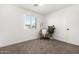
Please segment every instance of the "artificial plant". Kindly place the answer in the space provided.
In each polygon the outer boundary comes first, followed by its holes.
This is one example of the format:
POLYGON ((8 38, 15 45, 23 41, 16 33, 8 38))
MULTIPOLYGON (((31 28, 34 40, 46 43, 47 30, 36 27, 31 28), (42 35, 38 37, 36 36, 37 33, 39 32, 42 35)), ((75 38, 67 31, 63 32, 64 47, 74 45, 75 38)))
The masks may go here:
POLYGON ((53 32, 54 33, 55 28, 54 24, 53 26, 48 26, 48 30, 47 31, 50 37, 52 37, 53 32))

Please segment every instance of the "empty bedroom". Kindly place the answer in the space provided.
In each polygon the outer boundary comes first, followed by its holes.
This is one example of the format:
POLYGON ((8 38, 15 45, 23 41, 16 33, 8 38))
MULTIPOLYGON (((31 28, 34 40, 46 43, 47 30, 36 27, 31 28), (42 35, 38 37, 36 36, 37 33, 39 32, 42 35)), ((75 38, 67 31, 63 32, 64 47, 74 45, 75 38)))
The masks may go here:
POLYGON ((79 4, 0 4, 0 54, 78 54, 79 52, 79 4))

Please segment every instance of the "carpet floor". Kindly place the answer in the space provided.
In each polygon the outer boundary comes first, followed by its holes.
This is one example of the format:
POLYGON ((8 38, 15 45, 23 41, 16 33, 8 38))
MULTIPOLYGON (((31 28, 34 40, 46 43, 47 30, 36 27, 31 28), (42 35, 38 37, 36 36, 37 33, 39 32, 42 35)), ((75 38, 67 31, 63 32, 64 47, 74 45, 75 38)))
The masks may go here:
POLYGON ((54 40, 47 40, 43 39, 39 40, 41 39, 35 39, 37 40, 32 40, 20 43, 8 46, 0 48, 0 53, 3 54, 78 54, 79 52, 79 46, 74 45, 63 42, 53 39, 54 40))

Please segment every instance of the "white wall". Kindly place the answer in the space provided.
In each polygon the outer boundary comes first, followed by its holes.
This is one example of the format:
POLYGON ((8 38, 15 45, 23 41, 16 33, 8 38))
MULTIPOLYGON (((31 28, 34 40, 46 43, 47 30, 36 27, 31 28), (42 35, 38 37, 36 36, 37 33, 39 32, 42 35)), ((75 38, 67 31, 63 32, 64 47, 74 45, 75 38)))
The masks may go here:
POLYGON ((38 33, 40 29, 40 23, 42 22, 43 18, 43 16, 34 12, 26 10, 23 9, 12 5, 0 5, 0 47, 6 46, 12 44, 21 42, 29 40, 38 38, 38 33), (37 17, 37 28, 35 29, 24 29, 24 15, 33 15, 37 17))
POLYGON ((59 10, 55 12, 53 12, 45 16, 46 18, 44 22, 46 28, 48 25, 55 25, 56 29, 55 31, 54 38, 58 40, 67 42, 72 44, 79 45, 79 5, 75 5, 73 6, 59 10), (70 30, 67 30, 68 27, 70 30))

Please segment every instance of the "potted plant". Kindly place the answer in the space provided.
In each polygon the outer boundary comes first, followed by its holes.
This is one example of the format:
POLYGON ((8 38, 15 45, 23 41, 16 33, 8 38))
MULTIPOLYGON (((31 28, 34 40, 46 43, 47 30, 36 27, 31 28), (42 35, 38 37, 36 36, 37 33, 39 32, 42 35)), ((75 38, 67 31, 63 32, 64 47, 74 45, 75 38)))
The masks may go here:
POLYGON ((54 32, 55 28, 54 24, 53 26, 48 26, 48 30, 47 31, 49 35, 49 38, 52 39, 52 35, 54 32))

